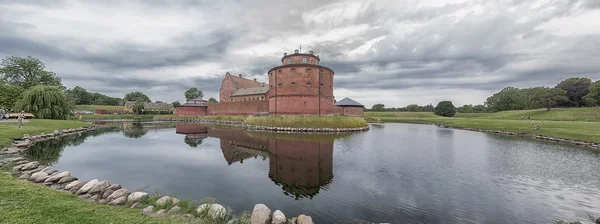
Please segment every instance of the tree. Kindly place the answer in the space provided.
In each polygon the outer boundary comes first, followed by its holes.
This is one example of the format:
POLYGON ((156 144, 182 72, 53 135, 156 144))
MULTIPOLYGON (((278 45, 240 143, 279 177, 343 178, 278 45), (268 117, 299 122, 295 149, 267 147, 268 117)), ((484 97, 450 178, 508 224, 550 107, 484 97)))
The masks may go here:
POLYGON ((128 138, 130 138, 137 139, 142 137, 147 134, 148 130, 143 128, 143 127, 142 123, 133 123, 131 128, 129 128, 123 131, 123 135, 128 138))
POLYGON ((434 112, 434 106, 431 104, 427 104, 429 105, 424 106, 422 109, 423 112, 434 112))
POLYGON ((589 88, 589 93, 584 96, 584 100, 592 104, 599 105, 600 105, 600 79, 592 84, 591 84, 589 88))
POLYGON ((449 117, 453 117, 454 116, 456 112, 456 108, 455 107, 452 103, 451 101, 442 101, 438 103, 438 104, 435 108, 435 109, 434 113, 439 116, 449 117))
POLYGON ((492 112, 493 111, 518 110, 525 109, 527 98, 523 91, 517 88, 513 87, 506 87, 499 92, 487 98, 486 102, 487 106, 491 108, 492 112))
POLYGON ((70 89, 66 90, 68 96, 74 100, 74 104, 77 105, 88 105, 92 103, 92 94, 82 87, 77 86, 72 89, 70 89))
POLYGON ((380 103, 379 103, 377 104, 376 104, 372 106, 372 110, 377 111, 383 111, 385 107, 385 105, 380 103))
POLYGON ((135 114, 139 114, 143 113, 144 109, 144 103, 140 101, 136 101, 135 104, 134 104, 132 109, 135 114))
POLYGON ((181 105, 182 104, 178 101, 175 101, 171 103, 173 106, 173 107, 177 107, 181 105))
POLYGON ((215 98, 211 97, 212 98, 209 98, 208 102, 211 103, 218 103, 218 102, 215 98))
POLYGON ((406 107, 407 111, 414 112, 420 112, 421 110, 421 108, 416 104, 411 104, 406 107))
POLYGON ((582 98, 590 92, 589 88, 591 84, 591 80, 588 78, 573 77, 567 79, 560 82, 556 87, 562 89, 566 91, 568 95, 568 101, 560 104, 564 106, 575 107, 586 105, 586 102, 582 98))
POLYGON ((463 106, 458 108, 458 112, 461 113, 474 113, 473 106, 471 105, 463 105, 463 106))
POLYGON ((20 99, 22 95, 25 91, 22 87, 13 85, 9 85, 2 83, 0 83, 0 107, 4 107, 5 110, 13 109, 16 102, 20 99))
POLYGON ((535 87, 530 90, 530 107, 535 108, 546 107, 549 112, 551 107, 557 104, 557 103, 564 102, 568 101, 568 95, 567 91, 558 88, 542 87, 535 87))
POLYGON ((36 86, 24 91, 22 98, 14 104, 19 110, 23 110, 34 114, 37 118, 54 119, 67 119, 73 109, 73 105, 68 102, 64 93, 59 87, 53 86, 36 86))
POLYGON ((25 89, 28 89, 34 86, 40 85, 53 86, 57 86, 63 88, 60 77, 59 77, 53 72, 45 70, 45 64, 38 59, 30 56, 26 58, 15 56, 11 56, 2 60, 0 67, 0 72, 1 78, 9 84, 19 86, 25 89))
POLYGON ((186 100, 189 100, 198 98, 202 98, 203 96, 203 92, 197 88, 195 87, 194 87, 187 90, 184 95, 185 95, 186 100))
POLYGON ((151 102, 150 98, 148 96, 141 92, 129 92, 131 93, 127 93, 124 97, 124 101, 136 101, 147 102, 151 102))
POLYGON ((481 113, 486 112, 486 107, 483 105, 477 105, 473 106, 473 112, 476 113, 481 113))

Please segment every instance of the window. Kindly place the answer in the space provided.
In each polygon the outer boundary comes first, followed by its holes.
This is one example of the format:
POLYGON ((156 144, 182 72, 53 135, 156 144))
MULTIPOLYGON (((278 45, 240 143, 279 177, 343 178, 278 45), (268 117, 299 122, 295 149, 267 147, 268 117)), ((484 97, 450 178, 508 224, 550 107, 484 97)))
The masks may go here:
POLYGON ((273 85, 270 85, 270 88, 273 89, 273 85))
POLYGON ((319 65, 319 60, 316 60, 316 65, 319 65))
POLYGON ((310 87, 312 83, 311 82, 307 82, 306 84, 309 88, 310 87))
POLYGON ((297 84, 295 82, 291 82, 291 85, 294 86, 297 84))
POLYGON ((288 64, 292 64, 292 58, 288 58, 287 63, 288 64))
POLYGON ((282 87, 282 83, 280 83, 279 82, 278 87, 282 87))
POLYGON ((244 101, 247 101, 246 97, 245 99, 244 97, 244 101))
POLYGON ((324 86, 323 83, 320 83, 320 87, 323 87, 324 86))
POLYGON ((307 58, 305 57, 303 57, 302 62, 304 64, 308 63, 307 62, 307 58))
POLYGON ((291 68, 291 72, 295 72, 297 70, 295 68, 291 68))
POLYGON ((280 68, 278 71, 279 72, 281 72, 280 68))
POLYGON ((311 68, 307 68, 306 71, 307 73, 311 72, 311 68))

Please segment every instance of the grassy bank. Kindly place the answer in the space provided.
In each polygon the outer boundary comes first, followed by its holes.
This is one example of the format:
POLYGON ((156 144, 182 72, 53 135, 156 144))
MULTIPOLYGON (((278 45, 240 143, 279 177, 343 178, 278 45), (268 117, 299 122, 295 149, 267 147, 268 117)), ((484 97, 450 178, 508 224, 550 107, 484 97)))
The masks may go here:
POLYGON ((366 122, 363 118, 359 117, 355 117, 333 116, 329 117, 305 116, 281 116, 283 117, 275 116, 264 116, 260 117, 247 117, 243 122, 248 125, 252 125, 274 127, 306 128, 358 128, 367 126, 366 122))
POLYGON ((17 123, 9 122, 4 122, 0 123, 0 147, 4 147, 10 145, 14 138, 20 137, 24 134, 28 134, 33 135, 44 133, 49 133, 57 129, 66 129, 80 127, 86 127, 91 125, 80 121, 57 120, 35 119, 30 119, 28 123, 24 123, 22 127, 18 128, 17 123))
POLYGON ((95 112, 95 110, 117 111, 122 111, 124 108, 124 106, 115 106, 97 105, 76 105, 74 106, 75 110, 86 110, 90 111, 95 112))
POLYGON ((163 218, 154 218, 141 214, 139 210, 135 210, 93 203, 82 200, 73 195, 52 190, 50 188, 21 181, 4 173, 0 173, 0 223, 90 223, 183 223, 176 220, 171 220, 163 218))
MULTIPOLYGON (((98 120, 101 119, 105 120, 116 119, 145 119, 145 120, 149 119, 153 119, 153 118, 158 115, 153 115, 133 114, 93 114, 89 115, 81 115, 83 119, 94 119, 98 120)), ((78 114, 74 117, 78 119, 78 114)))
MULTIPOLYGON (((526 120, 530 115, 532 120, 569 121, 581 121, 600 122, 600 108, 556 108, 546 112, 546 109, 527 110, 509 111, 505 111, 493 113, 457 113, 454 117, 467 118, 497 119, 502 120, 518 120, 523 116, 526 120)), ((431 112, 365 112, 365 116, 372 117, 408 117, 431 118, 438 117, 431 112)))
MULTIPOLYGON (((432 113, 407 112, 387 113, 369 112, 367 116, 377 117, 383 122, 422 123, 440 123, 451 127, 506 131, 516 132, 531 133, 547 136, 576 140, 581 140, 600 143, 600 122, 582 121, 558 121, 557 119, 567 118, 573 120, 579 119, 577 114, 573 115, 573 109, 566 109, 572 111, 565 113, 566 112, 558 113, 550 114, 531 116, 535 122, 533 127, 530 126, 531 121, 527 120, 520 120, 520 114, 528 112, 501 112, 497 114, 485 114, 475 117, 458 117, 449 118, 437 116, 432 113), (536 125, 542 126, 541 130, 533 130, 536 125), (508 117, 513 118, 509 114, 519 117, 510 119, 500 119, 508 117), (538 117, 545 118, 540 120, 538 117), (570 114, 568 117, 564 114, 570 114)), ((589 113, 595 114, 595 111, 590 112, 588 107, 581 111, 589 115, 581 115, 587 119, 594 118, 589 113)), ((595 108, 596 110, 600 110, 600 108, 595 108)), ((577 111, 581 109, 574 109, 577 111)))
POLYGON ((213 120, 232 121, 244 121, 246 118, 246 116, 187 116, 167 115, 156 115, 155 118, 158 119, 194 119, 213 120))

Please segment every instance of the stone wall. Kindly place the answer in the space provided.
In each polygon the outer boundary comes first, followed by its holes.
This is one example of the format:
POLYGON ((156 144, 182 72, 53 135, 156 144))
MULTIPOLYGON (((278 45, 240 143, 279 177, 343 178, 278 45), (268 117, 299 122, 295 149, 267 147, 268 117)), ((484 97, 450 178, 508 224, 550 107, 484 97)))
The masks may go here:
POLYGON ((208 108, 207 115, 221 115, 242 116, 260 114, 267 114, 269 111, 269 101, 252 101, 248 102, 228 102, 214 103, 208 104, 208 108))
POLYGON ((207 115, 207 107, 187 106, 180 106, 175 109, 175 114, 179 116, 203 116, 207 115))

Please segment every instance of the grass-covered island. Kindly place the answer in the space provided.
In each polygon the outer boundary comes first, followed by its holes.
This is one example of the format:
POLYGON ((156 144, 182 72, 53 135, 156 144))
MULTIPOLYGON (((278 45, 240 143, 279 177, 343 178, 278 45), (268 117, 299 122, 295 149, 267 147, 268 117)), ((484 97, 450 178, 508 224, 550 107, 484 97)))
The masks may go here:
POLYGON ((368 128, 368 125, 364 118, 360 117, 332 116, 248 116, 187 116, 165 115, 159 115, 154 117, 154 120, 163 121, 196 121, 211 122, 213 121, 218 124, 222 124, 219 122, 229 122, 233 124, 243 125, 247 127, 263 127, 278 128, 301 129, 305 130, 310 129, 318 130, 331 129, 348 129, 364 129, 368 128))

